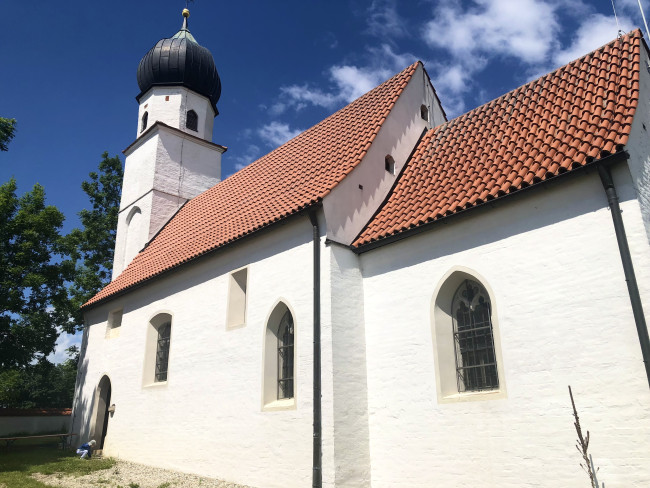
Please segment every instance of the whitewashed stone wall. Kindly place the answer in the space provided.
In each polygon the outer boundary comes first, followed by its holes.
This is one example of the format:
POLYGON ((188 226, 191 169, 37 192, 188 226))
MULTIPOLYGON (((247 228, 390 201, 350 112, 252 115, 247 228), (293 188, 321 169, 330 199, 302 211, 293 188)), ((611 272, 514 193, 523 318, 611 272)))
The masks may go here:
MULTIPOLYGON (((88 435, 94 390, 103 375, 108 375, 112 385, 111 403, 116 405, 116 413, 109 421, 104 454, 151 465, 206 475, 258 487, 310 487, 312 472, 312 297, 312 228, 307 217, 298 217, 288 223, 169 275, 88 312, 87 343, 82 361, 81 389, 76 404, 75 426, 84 440, 88 435), (263 353, 266 320, 277 300, 284 300, 295 313, 296 403, 294 407, 264 412, 262 403, 263 353), (172 314, 172 324, 168 381, 162 385, 143 386, 146 329, 151 318, 162 312, 172 314), (229 272, 248 265, 248 306, 245 328, 226 329, 226 321, 229 272), (106 324, 108 312, 123 306, 123 315, 119 337, 106 340, 106 324)), ((331 382, 326 376, 331 374, 328 321, 323 322, 324 419, 324 452, 324 457, 332 467, 331 382)), ((333 486, 333 473, 324 473, 325 486, 333 486)), ((328 254, 323 252, 323 269, 329 269, 328 254)))
POLYGON ((390 112, 363 159, 344 180, 337 185, 324 199, 323 206, 327 222, 327 234, 330 239, 345 244, 350 244, 355 238, 384 200, 403 168, 424 130, 444 123, 446 120, 438 99, 422 66, 418 65, 417 69, 390 112), (393 157, 395 164, 394 175, 385 170, 385 158, 388 154, 393 157), (423 120, 420 111, 421 105, 425 105, 430 113, 427 121, 423 120))
POLYGON ((113 278, 117 277, 143 247, 165 224, 186 201, 198 195, 218 183, 221 177, 221 155, 225 149, 217 145, 188 136, 184 133, 159 125, 137 141, 124 152, 126 156, 123 186, 117 230, 113 278), (129 219, 136 207, 140 214, 136 225, 129 225, 129 219))
MULTIPOLYGON (((478 486, 483 487, 583 487, 589 482, 581 467, 567 386, 572 385, 584 432, 591 431, 590 451, 606 486, 645 487, 650 485, 650 394, 607 200, 596 171, 573 176, 450 221, 428 232, 362 255, 372 484, 373 488, 478 486), (484 277, 493 293, 502 349, 504 398, 468 394, 446 404, 438 401, 432 328, 433 291, 448 271, 461 265, 484 277)), ((650 255, 641 214, 627 166, 621 163, 613 172, 622 205, 626 229, 647 317, 650 313, 650 255)))
POLYGON ((215 114, 210 103, 209 99, 193 91, 181 86, 173 86, 169 87, 155 86, 150 89, 140 100, 138 115, 137 138, 142 132, 141 124, 143 113, 148 112, 148 127, 152 126, 156 120, 208 141, 212 141, 214 120, 215 114), (186 128, 186 115, 189 110, 194 110, 198 117, 198 132, 186 128))
POLYGON ((628 143, 626 148, 630 154, 630 169, 633 179, 637 197, 640 206, 648 242, 650 242, 650 118, 650 75, 647 69, 650 60, 647 51, 642 46, 641 50, 640 89, 639 103, 637 108, 628 143))

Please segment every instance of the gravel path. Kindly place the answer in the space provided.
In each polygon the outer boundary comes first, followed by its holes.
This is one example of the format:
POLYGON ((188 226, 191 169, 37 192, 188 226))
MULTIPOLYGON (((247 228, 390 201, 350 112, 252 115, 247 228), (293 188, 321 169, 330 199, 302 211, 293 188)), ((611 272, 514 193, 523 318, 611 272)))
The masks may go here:
POLYGON ((92 487, 115 488, 194 488, 198 487, 205 488, 252 488, 246 486, 218 480, 138 464, 126 461, 118 460, 116 464, 108 469, 94 472, 88 475, 76 477, 71 476, 34 474, 34 478, 50 486, 68 488, 87 488, 92 487))

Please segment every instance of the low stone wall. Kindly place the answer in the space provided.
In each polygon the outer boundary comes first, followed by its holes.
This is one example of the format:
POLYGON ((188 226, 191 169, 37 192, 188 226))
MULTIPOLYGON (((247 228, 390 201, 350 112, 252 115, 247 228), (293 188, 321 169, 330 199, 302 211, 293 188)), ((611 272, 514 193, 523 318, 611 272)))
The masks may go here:
POLYGON ((50 433, 69 432, 71 419, 71 409, 0 409, 0 436, 5 436, 20 433, 25 435, 49 432, 50 433))

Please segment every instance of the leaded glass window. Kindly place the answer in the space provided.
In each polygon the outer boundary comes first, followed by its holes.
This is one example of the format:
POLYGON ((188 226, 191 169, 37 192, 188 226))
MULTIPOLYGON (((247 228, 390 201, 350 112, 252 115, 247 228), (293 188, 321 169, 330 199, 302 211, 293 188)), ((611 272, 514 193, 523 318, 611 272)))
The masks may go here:
POLYGON ((458 388, 458 392, 486 390, 499 388, 493 334, 491 306, 489 297, 484 287, 476 281, 465 279, 455 292, 452 302, 452 307, 458 388))
POLYGON ((156 382, 162 382, 167 381, 168 365, 170 341, 171 323, 165 323, 158 328, 157 349, 156 356, 155 379, 156 382))
POLYGON ((278 338, 278 399, 294 398, 294 380, 293 376, 294 366, 294 326, 292 314, 287 310, 280 321, 277 338, 278 338))
POLYGON ((189 110, 187 113, 186 120, 186 127, 191 130, 196 131, 198 130, 198 117, 197 113, 193 110, 189 110))

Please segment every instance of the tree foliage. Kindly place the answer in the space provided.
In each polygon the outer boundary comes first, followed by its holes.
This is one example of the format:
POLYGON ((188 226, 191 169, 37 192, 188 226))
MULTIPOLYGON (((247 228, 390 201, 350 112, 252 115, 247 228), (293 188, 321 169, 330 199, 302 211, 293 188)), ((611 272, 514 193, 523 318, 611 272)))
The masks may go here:
POLYGON ((77 324, 82 325, 79 307, 111 281, 113 258, 123 175, 122 164, 118 156, 110 157, 104 152, 98 170, 89 174, 90 179, 82 183, 82 188, 88 197, 91 205, 91 209, 85 209, 78 213, 83 228, 73 230, 68 237, 78 259, 74 280, 70 293, 73 307, 77 312, 77 324))
POLYGON ((15 132, 16 120, 0 117, 0 151, 7 151, 9 142, 14 138, 15 132))
POLYGON ((36 407, 55 408, 69 408, 72 404, 77 371, 77 364, 75 359, 69 359, 56 365, 44 360, 28 365, 23 368, 0 371, 0 408, 32 408, 36 407))
POLYGON ((38 184, 29 192, 20 197, 16 195, 16 181, 12 179, 0 187, 0 289, 0 371, 15 367, 24 367, 35 361, 44 360, 54 349, 60 328, 70 332, 73 328, 69 321, 70 306, 65 283, 73 277, 74 263, 67 256, 65 239, 59 234, 65 217, 56 207, 45 205, 45 190, 38 184))

